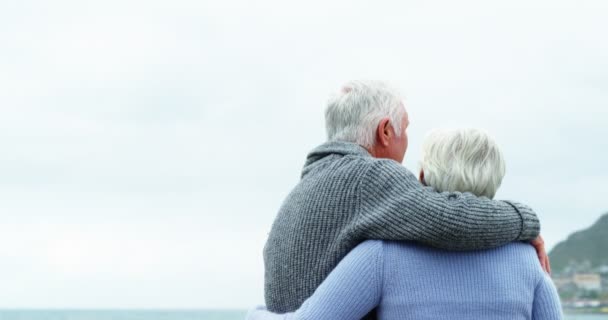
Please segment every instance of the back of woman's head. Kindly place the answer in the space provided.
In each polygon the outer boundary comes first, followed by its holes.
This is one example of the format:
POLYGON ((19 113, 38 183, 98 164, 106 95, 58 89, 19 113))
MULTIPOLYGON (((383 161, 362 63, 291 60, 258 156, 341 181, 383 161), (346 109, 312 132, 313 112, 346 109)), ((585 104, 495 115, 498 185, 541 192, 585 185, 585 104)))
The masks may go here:
POLYGON ((493 198, 502 181, 505 173, 505 164, 503 156, 495 141, 486 133, 477 129, 439 129, 431 132, 426 138, 423 144, 423 151, 421 165, 425 184, 432 187, 438 191, 461 192, 470 192, 478 196, 493 198))

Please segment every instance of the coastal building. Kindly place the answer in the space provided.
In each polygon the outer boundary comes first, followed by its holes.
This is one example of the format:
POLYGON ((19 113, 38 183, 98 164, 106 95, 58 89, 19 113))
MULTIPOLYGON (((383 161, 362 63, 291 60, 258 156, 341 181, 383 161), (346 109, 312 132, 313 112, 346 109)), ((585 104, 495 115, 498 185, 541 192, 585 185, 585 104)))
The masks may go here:
MULTIPOLYGON (((598 266, 597 270, 599 273, 601 278, 602 286, 602 291, 606 293, 608 293, 608 265, 603 265, 599 267, 598 266)), ((608 301, 606 304, 608 305, 608 301)))
POLYGON ((574 274, 572 280, 575 285, 580 289, 591 291, 601 291, 602 288, 600 275, 595 273, 583 273, 579 274, 574 274))
POLYGON ((553 275, 552 278, 554 284, 558 290, 560 290, 567 287, 571 285, 573 285, 573 280, 572 276, 568 275, 553 275))

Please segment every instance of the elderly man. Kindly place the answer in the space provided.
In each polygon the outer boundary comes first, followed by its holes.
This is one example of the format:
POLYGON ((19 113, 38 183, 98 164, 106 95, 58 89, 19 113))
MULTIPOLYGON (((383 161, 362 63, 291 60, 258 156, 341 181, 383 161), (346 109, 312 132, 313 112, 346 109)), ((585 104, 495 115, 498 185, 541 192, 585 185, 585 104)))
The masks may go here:
POLYGON ((265 298, 268 309, 273 312, 282 313, 295 311, 309 297, 346 254, 360 243, 367 239, 416 241, 429 246, 451 250, 472 250, 496 247, 514 241, 529 241, 537 238, 535 245, 542 264, 548 269, 548 261, 539 234, 539 221, 531 208, 514 202, 496 201, 466 193, 439 193, 423 187, 412 173, 401 165, 408 145, 407 128, 409 124, 408 115, 398 94, 381 82, 366 82, 357 81, 346 84, 338 95, 330 99, 325 114, 328 141, 310 152, 303 168, 301 179, 284 201, 274 222, 264 249, 265 273, 265 298))

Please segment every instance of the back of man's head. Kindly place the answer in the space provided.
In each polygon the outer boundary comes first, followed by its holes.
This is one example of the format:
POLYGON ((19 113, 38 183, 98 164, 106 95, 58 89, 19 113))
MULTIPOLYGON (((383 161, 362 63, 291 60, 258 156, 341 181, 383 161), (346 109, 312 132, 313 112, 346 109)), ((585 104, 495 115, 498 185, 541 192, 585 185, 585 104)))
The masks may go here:
POLYGON ((401 119, 405 113, 399 93, 385 83, 378 81, 351 81, 344 85, 340 91, 329 99, 325 113, 327 137, 329 141, 343 141, 356 143, 370 149, 374 144, 377 127, 381 119, 388 117, 398 136, 401 131, 401 119))

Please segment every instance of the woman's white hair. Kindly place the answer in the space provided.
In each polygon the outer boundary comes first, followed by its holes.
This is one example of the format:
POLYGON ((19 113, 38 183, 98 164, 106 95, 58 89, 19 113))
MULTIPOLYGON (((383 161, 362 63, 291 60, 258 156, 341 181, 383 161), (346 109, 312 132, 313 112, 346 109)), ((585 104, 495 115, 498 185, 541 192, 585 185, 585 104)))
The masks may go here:
POLYGON ((325 113, 327 137, 329 141, 344 141, 356 143, 365 147, 372 147, 375 142, 375 136, 377 127, 382 118, 388 117, 397 135, 401 136, 401 126, 402 118, 405 112, 399 93, 381 81, 351 81, 343 86, 340 92, 329 99, 325 113))
POLYGON ((470 192, 478 196, 493 198, 502 181, 505 174, 505 164, 503 156, 495 141, 485 132, 477 129, 438 129, 428 134, 423 144, 422 160, 420 164, 424 174, 424 182, 438 191, 461 192, 470 192))

